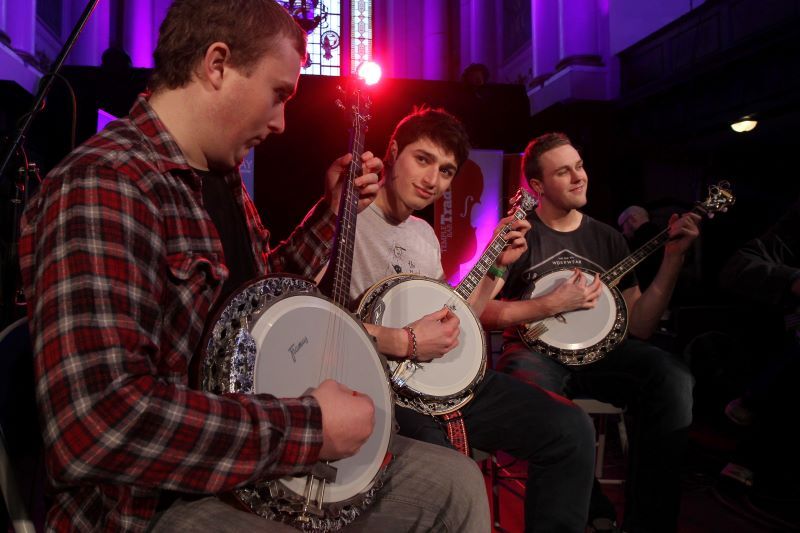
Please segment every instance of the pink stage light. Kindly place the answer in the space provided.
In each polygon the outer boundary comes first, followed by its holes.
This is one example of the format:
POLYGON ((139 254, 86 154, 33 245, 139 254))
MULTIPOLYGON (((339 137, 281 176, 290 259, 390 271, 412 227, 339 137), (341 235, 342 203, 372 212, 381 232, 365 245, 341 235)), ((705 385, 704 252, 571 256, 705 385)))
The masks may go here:
POLYGON ((376 63, 369 61, 360 64, 357 70, 357 76, 361 79, 368 85, 374 85, 379 82, 382 74, 381 67, 376 63))

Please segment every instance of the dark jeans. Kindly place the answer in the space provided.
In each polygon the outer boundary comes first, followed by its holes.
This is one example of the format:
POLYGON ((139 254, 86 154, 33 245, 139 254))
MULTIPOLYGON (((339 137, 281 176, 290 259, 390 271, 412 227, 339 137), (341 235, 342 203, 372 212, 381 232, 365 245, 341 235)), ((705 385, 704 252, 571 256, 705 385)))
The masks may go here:
POLYGON ((646 531, 676 531, 680 503, 680 469, 687 444, 688 430, 692 420, 692 393, 694 379, 684 364, 667 352, 641 341, 628 339, 603 359, 585 367, 567 367, 552 359, 532 351, 520 342, 507 342, 497 368, 527 382, 568 397, 588 397, 628 408, 634 423, 626 488, 624 530, 629 532, 646 531))
MULTIPOLYGON (((501 450, 515 457, 528 461, 529 469, 525 500, 525 515, 526 531, 549 532, 583 532, 586 524, 594 468, 594 430, 591 420, 583 411, 570 401, 537 387, 532 387, 504 374, 489 371, 477 389, 475 398, 462 410, 470 445, 475 448, 491 452, 501 450)), ((450 447, 446 433, 438 420, 411 410, 397 407, 396 416, 402 435, 450 447)))

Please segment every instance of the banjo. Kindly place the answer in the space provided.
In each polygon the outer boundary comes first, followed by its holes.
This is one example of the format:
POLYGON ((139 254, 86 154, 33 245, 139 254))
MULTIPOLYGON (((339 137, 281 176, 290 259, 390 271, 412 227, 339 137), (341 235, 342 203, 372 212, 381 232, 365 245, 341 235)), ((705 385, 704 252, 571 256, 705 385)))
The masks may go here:
POLYGON ((352 162, 344 182, 329 272, 321 285, 329 290, 321 290, 310 281, 291 275, 269 275, 248 283, 232 296, 218 314, 204 341, 200 372, 201 389, 218 394, 229 393, 269 394, 276 397, 299 397, 329 377, 369 396, 375 405, 375 425, 372 434, 356 455, 332 462, 318 462, 307 476, 264 480, 234 492, 235 499, 247 509, 268 519, 285 522, 303 530, 323 531, 336 530, 351 522, 374 501, 387 475, 392 456, 388 451, 393 432, 394 415, 392 394, 387 384, 387 364, 361 323, 347 309, 358 201, 353 181, 361 172, 360 155, 363 151, 364 135, 367 118, 359 108, 369 108, 369 101, 356 90, 353 96, 351 142, 352 162))
MULTIPOLYGON (((403 274, 387 277, 369 288, 360 302, 357 314, 364 322, 396 328, 402 327, 425 315, 447 306, 459 319, 461 328, 458 346, 443 357, 426 362, 414 362, 407 360, 389 362, 391 374, 390 383, 397 394, 396 399, 397 404, 425 414, 442 415, 458 410, 472 399, 473 392, 484 376, 486 365, 486 348, 483 328, 467 301, 483 277, 505 247, 504 235, 510 231, 510 225, 505 225, 493 240, 472 269, 455 289, 443 282, 414 274, 403 274)), ((521 220, 536 206, 535 200, 524 189, 520 189, 512 200, 515 218, 521 220)))
MULTIPOLYGON (((590 283, 598 273, 601 283, 601 293, 594 308, 560 313, 540 321, 524 323, 518 327, 519 336, 530 348, 569 366, 586 365, 600 360, 626 337, 628 326, 628 310, 624 299, 617 285, 635 266, 666 243, 669 237, 667 228, 606 272, 597 273, 590 269, 582 268, 584 279, 590 283)), ((718 212, 725 212, 735 201, 728 182, 723 182, 709 187, 708 197, 693 208, 692 212, 712 218, 718 212)), ((574 269, 557 269, 538 276, 523 296, 523 299, 531 299, 548 294, 567 281, 574 275, 574 269)))

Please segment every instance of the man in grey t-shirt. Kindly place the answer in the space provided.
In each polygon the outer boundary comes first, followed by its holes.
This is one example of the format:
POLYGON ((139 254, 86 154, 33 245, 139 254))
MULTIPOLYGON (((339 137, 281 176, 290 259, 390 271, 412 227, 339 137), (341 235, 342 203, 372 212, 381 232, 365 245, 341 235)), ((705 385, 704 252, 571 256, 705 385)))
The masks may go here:
MULTIPOLYGON (((543 390, 490 370, 474 392, 474 398, 460 410, 469 441, 473 447, 487 451, 502 450, 529 463, 525 508, 526 530, 582 532, 586 523, 594 464, 594 431, 589 417, 571 402, 559 399, 543 390)), ((448 189, 468 155, 468 139, 462 124, 443 110, 423 109, 412 113, 398 124, 391 138, 384 161, 383 185, 371 207, 358 216, 351 294, 355 302, 368 288, 385 277, 399 273, 412 273, 440 280, 443 276, 439 244, 431 227, 412 213, 430 205, 448 189)), ((366 328, 377 340, 379 349, 390 358, 401 359, 414 354, 421 361, 447 356, 458 343, 459 321, 446 307, 409 324, 413 331, 367 324, 366 328), (410 335, 414 336, 416 354, 409 353, 410 335)), ((472 293, 468 301, 478 317, 494 291, 506 265, 513 263, 526 249, 524 233, 531 227, 527 221, 514 221, 506 237, 507 245, 491 269, 472 293)), ((397 406, 396 415, 402 435, 451 447, 442 420, 397 406)), ((497 230, 514 219, 509 217, 500 221, 497 230)))

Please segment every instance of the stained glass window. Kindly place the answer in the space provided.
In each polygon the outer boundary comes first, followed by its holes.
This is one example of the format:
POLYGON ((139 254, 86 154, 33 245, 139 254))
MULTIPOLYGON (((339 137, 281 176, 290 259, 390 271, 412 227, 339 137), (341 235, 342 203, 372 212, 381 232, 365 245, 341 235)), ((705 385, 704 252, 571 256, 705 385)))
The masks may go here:
POLYGON ((351 0, 351 37, 350 41, 351 53, 351 72, 354 72, 361 63, 372 60, 372 41, 373 37, 372 32, 373 27, 372 20, 372 0, 351 0))
POLYGON ((337 76, 351 73, 363 62, 372 59, 372 0, 352 0, 348 3, 341 0, 285 0, 280 2, 288 9, 300 24, 308 29, 314 28, 308 34, 308 59, 301 73, 308 74, 337 76), (341 70, 348 62, 350 67, 346 73, 341 70), (343 19, 350 24, 343 28, 342 23, 343 19))
POLYGON ((321 17, 318 25, 308 36, 308 60, 302 71, 305 74, 311 74, 337 76, 341 74, 341 50, 340 42, 342 38, 341 11, 341 1, 333 0, 319 0, 314 8, 316 17, 321 17))

